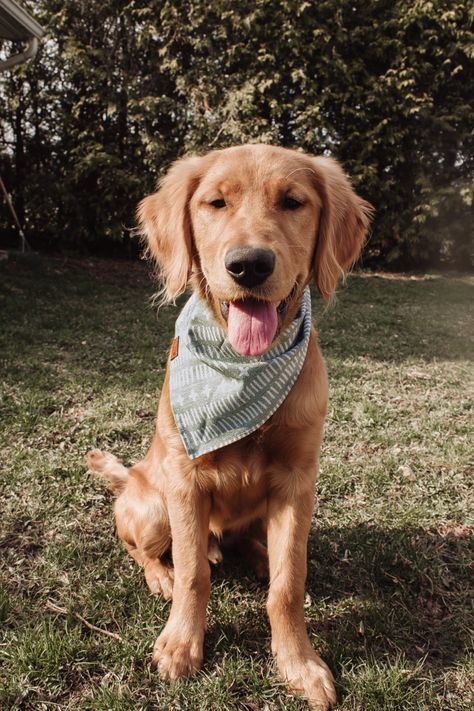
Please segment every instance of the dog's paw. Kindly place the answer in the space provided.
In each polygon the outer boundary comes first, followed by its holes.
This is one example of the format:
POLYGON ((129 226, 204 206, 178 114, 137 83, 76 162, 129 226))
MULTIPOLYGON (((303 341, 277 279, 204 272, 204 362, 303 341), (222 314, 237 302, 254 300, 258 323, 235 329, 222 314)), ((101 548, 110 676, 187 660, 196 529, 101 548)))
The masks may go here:
POLYGON ((220 564, 223 560, 223 555, 216 538, 211 534, 209 537, 207 555, 208 559, 212 564, 216 565, 220 564))
POLYGON ((328 667, 316 653, 313 652, 302 656, 288 656, 278 655, 277 660, 279 671, 290 690, 304 697, 312 708, 322 711, 328 711, 336 702, 336 695, 333 676, 328 667))
POLYGON ((172 597, 174 577, 174 571, 172 567, 164 564, 158 559, 150 561, 147 561, 144 570, 146 581, 150 590, 153 595, 162 595, 166 600, 170 600, 172 597))
POLYGON ((179 678, 191 676, 197 672, 201 666, 202 662, 202 645, 182 641, 179 635, 173 632, 168 633, 165 628, 155 643, 152 658, 152 665, 156 667, 162 679, 171 681, 179 678))

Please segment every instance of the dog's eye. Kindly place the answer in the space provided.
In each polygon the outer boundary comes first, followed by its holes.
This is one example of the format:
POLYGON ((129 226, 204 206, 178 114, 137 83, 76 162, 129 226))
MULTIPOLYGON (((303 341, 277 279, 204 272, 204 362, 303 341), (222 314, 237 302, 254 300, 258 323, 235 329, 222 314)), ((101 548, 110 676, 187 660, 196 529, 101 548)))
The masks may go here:
POLYGON ((221 209, 225 207, 226 207, 226 203, 224 199, 220 198, 210 202, 209 204, 216 209, 221 209))
POLYGON ((282 201, 281 205, 284 210, 289 210, 293 211, 299 209, 297 208, 301 207, 302 203, 297 200, 296 199, 289 196, 285 196, 282 201))

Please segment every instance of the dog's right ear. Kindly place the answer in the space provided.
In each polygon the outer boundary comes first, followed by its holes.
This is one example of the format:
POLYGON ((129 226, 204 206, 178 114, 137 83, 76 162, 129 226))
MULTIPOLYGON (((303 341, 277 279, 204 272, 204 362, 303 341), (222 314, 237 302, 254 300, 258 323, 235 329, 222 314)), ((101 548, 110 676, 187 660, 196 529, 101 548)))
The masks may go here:
POLYGON ((140 202, 137 212, 139 228, 147 247, 147 252, 159 265, 163 281, 163 295, 165 301, 172 301, 185 291, 192 270, 192 231, 189 210, 189 202, 199 183, 203 159, 199 157, 188 157, 175 162, 160 183, 158 191, 150 195, 140 202))

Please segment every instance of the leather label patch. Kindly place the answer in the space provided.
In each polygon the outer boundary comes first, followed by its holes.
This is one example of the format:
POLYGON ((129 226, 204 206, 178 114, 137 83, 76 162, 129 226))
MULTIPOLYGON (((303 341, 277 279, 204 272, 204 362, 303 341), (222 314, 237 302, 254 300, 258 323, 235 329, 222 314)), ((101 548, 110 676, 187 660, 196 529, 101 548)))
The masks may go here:
POLYGON ((170 347, 170 360, 172 360, 177 357, 179 350, 179 336, 176 336, 173 340, 170 347))

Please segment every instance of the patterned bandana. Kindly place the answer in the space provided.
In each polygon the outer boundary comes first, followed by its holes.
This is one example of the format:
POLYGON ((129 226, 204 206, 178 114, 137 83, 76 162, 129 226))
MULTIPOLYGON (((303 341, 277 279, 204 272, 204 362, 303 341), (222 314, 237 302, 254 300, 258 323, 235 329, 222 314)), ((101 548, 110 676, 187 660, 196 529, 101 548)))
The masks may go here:
POLYGON ((236 353, 227 339, 225 330, 217 323, 205 301, 194 294, 188 301, 177 319, 174 340, 171 348, 170 397, 174 418, 189 458, 193 459, 237 441, 254 432, 270 418, 286 398, 297 379, 305 360, 311 328, 311 311, 310 290, 307 286, 303 293, 299 312, 276 344, 260 356, 242 356, 236 353))

